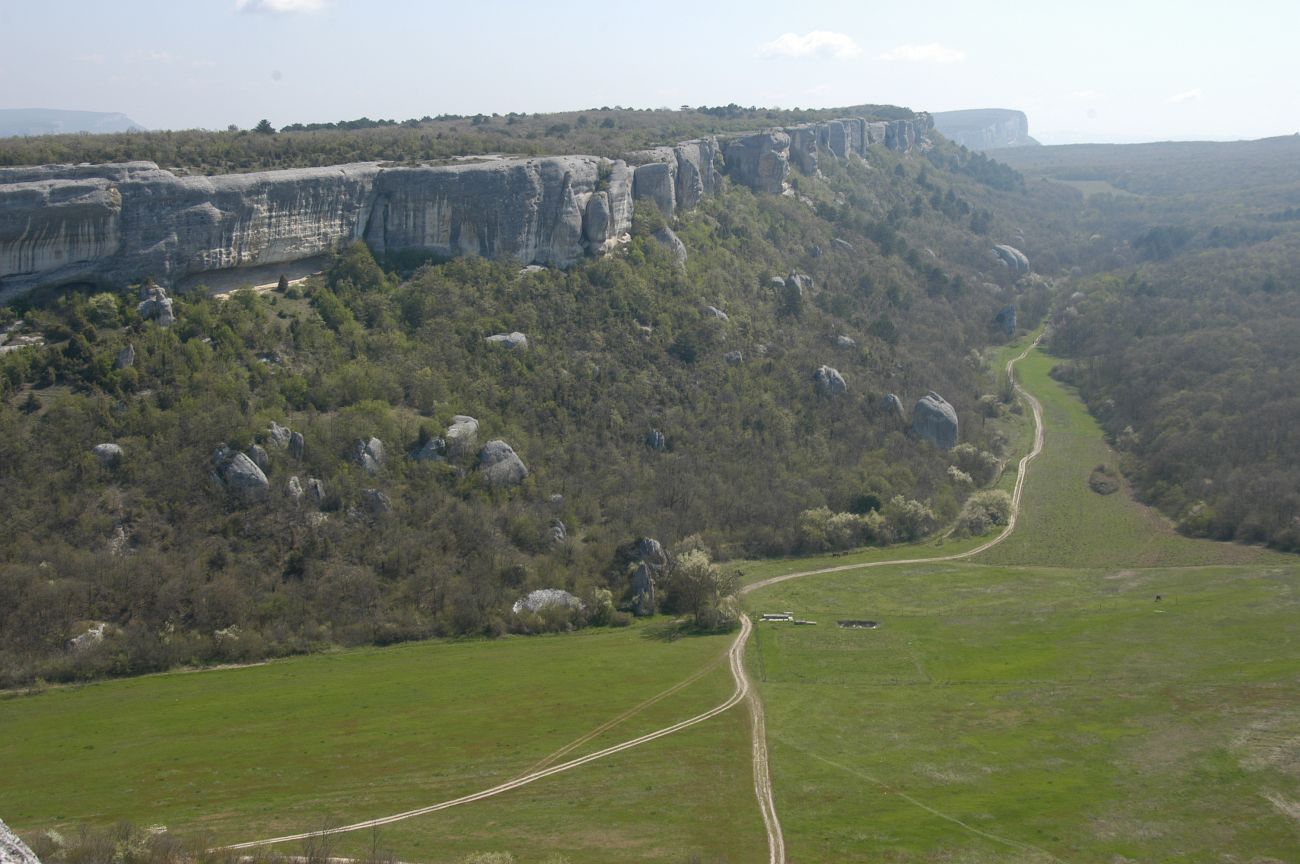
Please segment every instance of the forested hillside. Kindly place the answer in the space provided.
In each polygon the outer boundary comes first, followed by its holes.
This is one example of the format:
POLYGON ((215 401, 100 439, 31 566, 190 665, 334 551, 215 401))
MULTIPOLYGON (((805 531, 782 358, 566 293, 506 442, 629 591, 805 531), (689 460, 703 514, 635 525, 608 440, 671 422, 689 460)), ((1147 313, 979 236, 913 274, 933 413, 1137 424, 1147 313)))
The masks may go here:
POLYGON ((1082 192, 1075 236, 1083 238, 1078 277, 1062 299, 1051 345, 1065 359, 1059 375, 1077 385, 1123 455, 1123 465, 1141 498, 1162 508, 1188 534, 1300 549, 1300 378, 1300 138, 1294 136, 1252 142, 1044 148, 1005 155, 1030 174, 1029 185, 1067 183, 1082 192))
MULTIPOLYGON (((141 317, 137 292, 37 296, 0 313, 48 343, 3 354, 0 399, 0 670, 3 683, 141 672, 181 663, 252 659, 328 645, 619 623, 632 598, 629 544, 644 536, 722 557, 792 553, 911 539, 952 521, 976 488, 994 479, 1007 446, 1007 394, 998 395, 978 352, 1009 337, 996 312, 1014 306, 1021 330, 1036 323, 1051 303, 1046 281, 1002 266, 990 247, 1013 240, 1050 263, 1064 255, 1053 220, 1069 190, 1026 192, 1014 171, 942 144, 908 157, 874 147, 868 161, 827 162, 820 177, 795 176, 793 194, 761 197, 731 184, 673 224, 689 254, 684 268, 657 238, 663 217, 639 205, 631 243, 613 255, 561 271, 482 261, 374 260, 364 246, 350 247, 319 277, 271 293, 238 292, 227 301, 198 291, 175 298, 171 327, 141 317), (945 451, 915 437, 886 394, 898 394, 906 410, 932 389, 956 407, 961 445, 945 451), (586 606, 514 615, 512 603, 538 588, 565 588, 586 606), (525 479, 486 470, 485 443, 504 440, 529 471, 525 479), (241 493, 237 465, 263 462, 269 487, 241 493), (449 430, 462 415, 478 421, 477 442, 457 444, 449 430), (486 338, 513 331, 526 335, 526 350, 486 338), (69 641, 91 627, 105 638, 70 649, 69 641), (845 387, 815 379, 822 365, 838 370, 845 387), (285 444, 273 423, 303 436, 285 444)), ((657 599, 665 609, 690 605, 670 589, 657 599)), ((988 520, 972 517, 961 524, 984 531, 988 520)))

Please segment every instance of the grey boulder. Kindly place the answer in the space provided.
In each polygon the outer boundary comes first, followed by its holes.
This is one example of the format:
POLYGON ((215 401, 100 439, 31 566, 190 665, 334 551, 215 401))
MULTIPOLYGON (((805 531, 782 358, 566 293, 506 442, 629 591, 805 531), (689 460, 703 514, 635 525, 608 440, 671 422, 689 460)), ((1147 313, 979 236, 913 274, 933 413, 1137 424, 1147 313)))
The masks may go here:
POLYGON ((445 431, 444 436, 448 455, 453 458, 460 458, 472 452, 476 445, 479 423, 475 418, 465 415, 455 415, 450 424, 445 431))
POLYGON ((525 464, 507 443, 499 439, 488 442, 480 451, 478 469, 488 487, 499 488, 517 485, 527 477, 529 472, 525 464))
POLYGON ((213 460, 216 475, 229 491, 258 496, 269 488, 269 481, 263 472, 249 456, 241 452, 235 451, 223 444, 214 451, 213 460))
POLYGON ((717 307, 710 305, 704 307, 704 314, 709 317, 722 321, 728 321, 728 315, 717 307))
POLYGON ((175 320, 173 300, 168 296, 166 290, 151 281, 141 287, 140 301, 137 305, 137 311, 142 319, 155 321, 160 326, 170 326, 175 320))
POLYGON ((362 494, 362 502, 368 512, 373 515, 380 515, 388 513, 392 510, 392 505, 391 501, 387 495, 381 491, 376 489, 365 489, 362 494))
POLYGON ((353 452, 353 460, 368 473, 376 474, 384 462, 384 447, 381 441, 374 437, 368 439, 360 439, 355 442, 353 452))
POLYGON ((666 439, 664 435, 661 431, 655 429, 648 432, 645 439, 646 446, 655 451, 663 451, 666 446, 666 439))
POLYGON ((413 460, 419 462, 437 462, 446 461, 447 445, 445 439, 438 437, 431 437, 422 445, 416 447, 407 455, 413 460))
POLYGON ((266 450, 259 445, 255 444, 249 448, 248 455, 261 471, 265 472, 269 470, 269 456, 266 450))
POLYGON ((102 443, 92 447, 92 452, 99 462, 105 466, 111 466, 117 464, 122 458, 124 454, 123 449, 118 445, 114 443, 102 443))
POLYGON ((1030 265, 1026 256, 1018 249, 1012 246, 1004 244, 994 245, 992 251, 1002 264, 1018 275, 1022 275, 1030 272, 1030 265))
POLYGON ((128 343, 117 355, 113 365, 114 370, 119 370, 133 367, 136 357, 136 353, 132 343, 128 343))
POLYGON ((548 608, 563 608, 580 609, 584 606, 580 599, 568 592, 560 589, 538 589, 530 593, 513 604, 512 610, 516 615, 526 611, 535 613, 548 608))
POLYGON ((292 434, 289 428, 272 421, 268 429, 267 437, 270 443, 279 447, 286 447, 291 440, 292 434))
POLYGON ((676 268, 684 272, 688 258, 687 249, 678 236, 668 226, 663 226, 654 232, 653 237, 656 242, 670 253, 676 268))
POLYGON ((839 371, 826 365, 821 365, 814 373, 813 378, 818 391, 829 396, 836 396, 844 394, 847 390, 847 383, 839 371))
POLYGON ((912 429, 916 435, 941 449, 950 450, 956 445, 959 431, 957 414, 954 408, 935 392, 931 391, 917 402, 913 412, 912 429))
POLYGON ((305 452, 305 440, 303 435, 299 432, 293 432, 290 438, 288 447, 290 455, 294 458, 299 460, 303 459, 305 452))
POLYGON ((26 844, 0 820, 0 863, 5 864, 41 864, 38 858, 26 844))
POLYGON ((724 353, 724 360, 728 365, 737 366, 743 364, 744 360, 743 352, 737 350, 724 353))
POLYGON ((486 341, 493 344, 501 346, 512 351, 527 351, 529 344, 526 335, 517 331, 509 333, 497 334, 486 337, 486 341))
POLYGON ((887 414, 895 418, 901 422, 905 417, 904 408, 898 396, 892 393, 890 393, 885 396, 884 402, 887 414))

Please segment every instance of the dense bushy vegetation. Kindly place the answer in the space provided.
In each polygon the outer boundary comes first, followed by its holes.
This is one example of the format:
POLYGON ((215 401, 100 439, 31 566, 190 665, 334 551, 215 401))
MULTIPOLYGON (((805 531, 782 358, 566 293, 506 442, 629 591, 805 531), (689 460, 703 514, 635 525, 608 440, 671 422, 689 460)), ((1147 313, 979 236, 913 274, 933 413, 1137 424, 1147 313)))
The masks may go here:
POLYGON ((1143 499, 1162 508, 1189 534, 1300 549, 1300 387, 1296 375, 1300 357, 1300 225, 1288 216, 1300 199, 1300 139, 1293 137, 1233 144, 1167 144, 1126 147, 1043 148, 1052 152, 1010 155, 1018 165, 1061 181, 1100 183, 1115 191, 1090 195, 1079 215, 1079 232, 1088 234, 1087 270, 1062 300, 1052 341, 1053 350, 1068 361, 1057 375, 1077 385, 1123 455, 1121 465, 1143 499))
POLYGON ((864 105, 838 109, 772 109, 732 106, 645 110, 604 107, 565 113, 425 117, 403 121, 361 119, 334 123, 293 124, 276 132, 271 124, 252 130, 193 130, 65 135, 0 138, 0 166, 138 160, 152 161, 164 167, 209 174, 330 165, 359 161, 421 161, 488 153, 524 155, 585 154, 614 157, 636 149, 720 133, 751 130, 843 116, 866 116, 900 120, 914 116, 910 110, 889 106, 864 105))
MULTIPOLYGON (((231 300, 184 294, 170 329, 138 318, 134 293, 71 294, 10 309, 50 343, 7 354, 0 363, 0 615, 0 665, 5 683, 141 672, 181 663, 246 660, 334 643, 378 643, 443 634, 492 634, 618 622, 630 588, 618 550, 640 535, 718 557, 779 554, 919 537, 956 518, 966 496, 995 475, 1006 441, 978 350, 1002 337, 991 325, 996 309, 1015 301, 1027 326, 1050 301, 1042 280, 1014 281, 989 255, 990 238, 1009 233, 1011 215, 1042 204, 880 149, 870 163, 826 164, 824 178, 797 177, 798 196, 762 197, 730 187, 674 226, 691 253, 684 273, 652 237, 645 207, 624 250, 561 272, 479 260, 375 262, 363 245, 347 249, 322 276, 274 293, 237 292, 231 300), (405 457, 462 413, 479 419, 479 442, 504 438, 532 471, 520 486, 494 490, 483 483, 472 451, 431 463, 405 457), (946 454, 909 437, 882 397, 896 391, 907 405, 932 388, 958 407, 967 446, 946 454), (244 451, 258 441, 269 451, 269 494, 252 500, 225 492, 212 477, 212 453, 223 442, 244 451), (568 589, 586 605, 537 615, 511 615, 511 603, 536 587, 568 589), (870 529, 809 534, 805 512, 857 515, 870 529), (355 463, 355 442, 373 436, 383 441, 388 458, 373 476, 355 463), (849 390, 836 398, 817 392, 812 372, 824 363, 841 370, 849 390), (301 460, 266 440, 273 420, 306 436, 301 460), (320 478, 325 499, 297 501, 286 491, 291 476, 320 478), (92 622, 107 622, 108 639, 79 651, 64 646, 92 622), (515 330, 528 334, 531 348, 519 354, 487 342, 486 335, 515 330), (777 290, 771 279, 796 271, 813 277, 806 291, 777 290), (101 441, 121 444, 123 459, 106 467, 90 453, 101 441), (114 370, 114 358, 130 342, 135 365, 114 370), (392 510, 376 507, 370 488, 384 493, 392 510), (645 445, 651 431, 664 435, 662 450, 645 445), (972 231, 976 211, 990 215, 972 231)), ((727 625, 727 571, 688 567, 670 572, 660 601, 709 628, 727 625)))

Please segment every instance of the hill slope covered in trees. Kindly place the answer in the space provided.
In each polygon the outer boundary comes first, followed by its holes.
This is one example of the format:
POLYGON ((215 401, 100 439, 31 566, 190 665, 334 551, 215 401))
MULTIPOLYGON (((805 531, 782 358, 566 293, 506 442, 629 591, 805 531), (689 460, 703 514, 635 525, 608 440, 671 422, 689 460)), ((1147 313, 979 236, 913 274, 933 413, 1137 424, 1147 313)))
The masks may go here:
MULTIPOLYGON (((34 297, 3 313, 49 343, 4 354, 0 414, 3 622, 0 655, 4 682, 148 671, 179 663, 250 659, 333 643, 385 642, 431 635, 535 630, 618 621, 631 591, 628 544, 642 535, 727 556, 779 554, 912 538, 954 518, 966 498, 996 472, 1005 441, 996 418, 1003 410, 979 361, 979 350, 1006 337, 994 314, 1015 304, 1023 329, 1047 311, 1049 287, 1035 275, 1018 280, 989 250, 1016 235, 1049 263, 1065 254, 1050 243, 1060 191, 1024 192, 1014 172, 944 144, 909 157, 874 148, 868 161, 826 164, 820 177, 795 176, 791 195, 763 197, 731 185, 673 224, 690 254, 683 269, 655 238, 661 218, 639 207, 632 242, 616 254, 561 272, 472 259, 375 261, 362 245, 347 250, 320 276, 285 291, 220 300, 197 292, 177 298, 172 327, 140 319, 135 293, 34 297), (884 396, 896 392, 907 408, 934 389, 958 411, 963 446, 945 452, 911 436, 884 396), (214 479, 213 454, 222 444, 266 465, 267 491, 250 498, 214 479), (518 486, 494 485, 478 467, 480 446, 505 440, 530 472, 518 486), (479 422, 478 445, 429 461, 409 458, 465 414, 479 422), (564 588, 585 601, 585 608, 515 615, 511 604, 536 588, 564 588), (818 389, 813 373, 823 365, 838 369, 848 386, 838 395, 818 389), (303 434, 302 452, 274 443, 273 422, 303 434), (373 437, 383 443, 383 460, 369 472, 357 450, 373 437), (527 351, 511 350, 485 337, 517 330, 528 337, 527 351), (106 637, 69 651, 67 642, 92 626, 106 637), (103 442, 121 446, 121 457, 99 459, 92 449, 103 442), (134 362, 116 362, 129 343, 134 362)), ((668 591, 658 599, 668 609, 685 602, 668 591)))

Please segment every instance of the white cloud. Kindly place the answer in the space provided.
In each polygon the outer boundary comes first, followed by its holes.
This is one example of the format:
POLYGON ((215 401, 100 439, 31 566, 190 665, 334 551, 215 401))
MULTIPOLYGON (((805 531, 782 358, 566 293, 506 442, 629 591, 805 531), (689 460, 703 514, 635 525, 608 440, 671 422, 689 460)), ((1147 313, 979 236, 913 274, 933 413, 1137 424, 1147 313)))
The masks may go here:
POLYGON ((142 50, 129 53, 124 57, 128 62, 145 63, 170 64, 176 61, 177 57, 171 53, 166 51, 152 50, 142 50))
POLYGON ((1198 87, 1190 90, 1172 95, 1165 100, 1167 104, 1179 104, 1200 99, 1203 93, 1198 87))
POLYGON ((237 11, 252 13, 284 13, 315 12, 323 8, 325 0, 235 0, 235 7, 237 11))
POLYGON ((794 33, 786 33, 777 38, 758 47, 758 56, 766 58, 787 58, 828 57, 839 60, 849 59, 860 55, 862 51, 852 38, 845 34, 831 31, 811 31, 801 36, 794 33))
POLYGON ((924 63, 949 64, 961 62, 967 58, 964 51, 950 48, 939 43, 929 43, 924 45, 910 44, 901 45, 890 51, 880 55, 880 60, 924 63))

